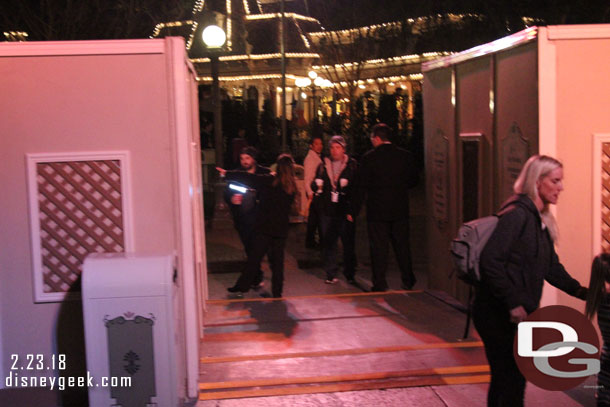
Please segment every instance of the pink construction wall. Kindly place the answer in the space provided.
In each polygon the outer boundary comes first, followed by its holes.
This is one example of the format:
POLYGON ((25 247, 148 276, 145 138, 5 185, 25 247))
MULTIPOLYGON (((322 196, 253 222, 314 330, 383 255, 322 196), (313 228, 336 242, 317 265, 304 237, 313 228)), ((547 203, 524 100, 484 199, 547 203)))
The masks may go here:
POLYGON ((121 54, 104 53, 114 47, 110 42, 90 43, 91 52, 80 55, 61 55, 61 43, 56 43, 57 55, 5 56, 0 43, 0 136, 0 207, 4 211, 0 217, 0 298, 3 365, 6 372, 10 355, 69 353, 77 356, 68 363, 68 369, 78 369, 84 366, 81 301, 34 303, 32 272, 32 250, 26 170, 26 154, 40 153, 103 152, 128 151, 131 171, 123 175, 130 177, 131 188, 127 191, 131 208, 133 249, 139 253, 154 252, 170 253, 176 248, 175 203, 175 142, 172 138, 172 118, 169 85, 169 66, 162 39, 151 42, 133 41, 138 52, 131 54, 127 50, 121 54))
MULTIPOLYGON (((603 250, 608 250, 608 243, 602 237, 604 226, 603 217, 607 220, 608 206, 601 201, 608 199, 608 186, 602 187, 602 179, 606 178, 608 157, 602 158, 603 152, 594 152, 599 138, 610 138, 609 108, 610 104, 610 28, 606 25, 583 25, 585 26, 550 27, 540 34, 547 48, 551 48, 550 56, 541 67, 540 78, 554 72, 555 90, 556 155, 564 164, 564 190, 557 206, 557 218, 561 234, 558 249, 560 257, 567 270, 584 285, 588 284, 591 263, 593 256, 603 250)), ((560 292, 557 296, 558 302, 579 309, 584 309, 584 303, 560 292)))

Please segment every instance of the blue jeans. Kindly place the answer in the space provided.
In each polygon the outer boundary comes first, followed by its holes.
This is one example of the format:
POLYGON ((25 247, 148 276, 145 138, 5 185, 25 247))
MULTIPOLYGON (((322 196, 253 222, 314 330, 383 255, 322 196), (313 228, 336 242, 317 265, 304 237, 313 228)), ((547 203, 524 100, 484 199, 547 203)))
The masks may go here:
POLYGON ((357 262, 355 252, 355 222, 350 222, 344 217, 332 217, 323 215, 321 218, 321 223, 323 239, 323 248, 322 252, 323 258, 323 267, 328 279, 332 279, 336 277, 338 272, 337 257, 337 246, 338 240, 340 237, 343 247, 344 271, 345 277, 349 280, 354 279, 357 262))

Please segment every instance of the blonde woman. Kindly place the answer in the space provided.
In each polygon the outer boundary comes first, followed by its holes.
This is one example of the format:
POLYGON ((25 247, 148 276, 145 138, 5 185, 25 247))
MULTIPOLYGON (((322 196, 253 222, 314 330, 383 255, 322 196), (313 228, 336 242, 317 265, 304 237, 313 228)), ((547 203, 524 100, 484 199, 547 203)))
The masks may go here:
POLYGON ((481 283, 477 288, 473 311, 475 325, 484 343, 486 355, 491 369, 491 381, 488 394, 488 406, 522 407, 526 382, 515 362, 513 352, 513 343, 518 323, 539 307, 544 280, 565 292, 582 299, 586 298, 586 289, 568 274, 560 262, 554 248, 558 234, 557 225, 549 207, 556 204, 563 187, 563 165, 550 156, 536 155, 528 159, 514 185, 515 194, 503 206, 498 214, 499 222, 482 253, 480 261, 481 283))

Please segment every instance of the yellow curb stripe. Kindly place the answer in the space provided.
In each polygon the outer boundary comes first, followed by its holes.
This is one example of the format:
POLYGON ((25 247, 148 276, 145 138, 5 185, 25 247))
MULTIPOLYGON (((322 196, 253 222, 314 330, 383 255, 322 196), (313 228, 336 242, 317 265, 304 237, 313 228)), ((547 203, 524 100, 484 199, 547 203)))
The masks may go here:
POLYGON ((242 391, 211 392, 207 393, 200 393, 199 400, 209 400, 224 399, 290 395, 324 393, 351 391, 414 387, 445 385, 468 384, 487 383, 491 380, 489 375, 474 375, 470 376, 448 377, 433 377, 419 378, 411 380, 398 380, 375 382, 362 382, 340 383, 329 385, 275 388, 270 388, 242 391))
POLYGON ((468 366, 457 366, 437 368, 410 370, 402 371, 386 372, 351 374, 324 376, 304 377, 266 379, 239 381, 199 383, 199 390, 211 390, 235 388, 260 387, 289 385, 298 384, 310 384, 340 382, 356 381, 375 380, 397 378, 443 375, 470 374, 477 373, 489 373, 489 365, 472 365, 468 366))
POLYGON ((299 296, 294 296, 278 298, 249 298, 208 300, 205 304, 212 305, 220 305, 243 302, 259 302, 280 301, 300 299, 317 299, 330 298, 353 297, 378 296, 412 293, 420 293, 424 290, 395 290, 391 291, 381 292, 352 293, 330 294, 299 296))
MULTIPOLYGON (((292 319, 291 322, 314 322, 336 320, 346 319, 379 318, 397 317, 397 313, 377 313, 375 314, 349 315, 328 317, 324 318, 314 318, 292 319)), ((203 329, 245 325, 257 325, 278 323, 285 322, 285 319, 269 320, 261 320, 254 318, 248 318, 239 320, 205 324, 203 329)))
POLYGON ((466 348, 483 347, 482 341, 475 341, 473 342, 448 342, 412 345, 384 347, 361 348, 337 350, 276 354, 248 355, 217 357, 204 357, 200 359, 200 363, 205 364, 232 362, 252 361, 259 360, 269 360, 295 358, 320 357, 335 356, 356 355, 374 353, 395 352, 434 349, 461 348, 466 348))

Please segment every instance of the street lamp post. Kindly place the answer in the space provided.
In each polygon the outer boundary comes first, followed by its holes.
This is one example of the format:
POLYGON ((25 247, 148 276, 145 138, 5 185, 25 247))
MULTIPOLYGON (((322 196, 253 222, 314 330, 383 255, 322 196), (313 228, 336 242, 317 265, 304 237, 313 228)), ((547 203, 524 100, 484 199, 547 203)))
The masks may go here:
POLYGON ((214 137, 216 160, 216 165, 220 167, 224 166, 222 127, 221 104, 220 97, 219 74, 219 63, 218 52, 224 44, 226 40, 226 35, 223 29, 216 25, 208 25, 202 32, 202 40, 210 52, 210 57, 212 80, 212 102, 214 122, 214 137))
MULTIPOLYGON (((219 26, 215 24, 210 24, 204 28, 201 34, 202 40, 207 49, 210 60, 212 79, 212 103, 214 122, 214 138, 215 144, 216 166, 224 168, 223 140, 222 131, 222 116, 220 95, 219 74, 219 54, 226 41, 226 35, 224 30, 219 26)), ((226 206, 223 199, 223 194, 225 185, 220 182, 215 184, 214 192, 215 198, 215 203, 214 218, 219 218, 227 216, 226 206)))
POLYGON ((316 71, 309 71, 308 78, 300 78, 295 81, 295 85, 300 88, 311 88, 313 103, 312 101, 313 118, 314 122, 318 122, 317 106, 316 89, 326 87, 331 87, 332 83, 328 80, 321 77, 317 75, 316 71))

